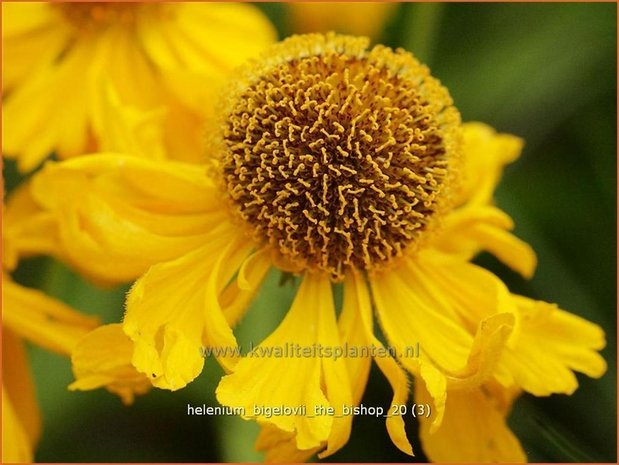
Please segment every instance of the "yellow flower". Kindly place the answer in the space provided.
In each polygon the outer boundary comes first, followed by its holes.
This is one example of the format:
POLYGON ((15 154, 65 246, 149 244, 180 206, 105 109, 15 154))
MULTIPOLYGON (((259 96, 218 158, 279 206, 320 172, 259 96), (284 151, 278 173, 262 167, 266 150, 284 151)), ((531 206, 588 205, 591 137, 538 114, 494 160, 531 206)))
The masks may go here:
POLYGON ((393 16, 395 11, 398 7, 398 3, 378 2, 295 2, 285 4, 290 11, 291 28, 294 33, 309 33, 334 31, 348 34, 369 36, 373 38, 378 36, 389 19, 393 16))
POLYGON ((181 159, 191 159, 201 141, 202 119, 209 114, 210 101, 231 70, 275 40, 274 28, 254 6, 239 4, 179 3, 48 3, 2 3, 3 55, 3 90, 6 94, 3 111, 3 149, 6 155, 17 159, 21 170, 30 171, 54 151, 61 159, 99 148, 110 124, 109 99, 113 93, 125 104, 144 110, 165 111, 166 121, 164 135, 170 153, 181 159), (221 52, 220 43, 226 43, 225 53, 221 52))
MULTIPOLYGON (((31 194, 44 213, 52 216, 60 243, 73 264, 96 279, 113 282, 138 278, 128 296, 122 331, 133 341, 132 364, 157 387, 174 390, 184 387, 202 371, 205 352, 215 355, 228 374, 220 382, 216 397, 223 404, 243 409, 243 417, 256 419, 262 428, 258 444, 270 460, 302 460, 316 453, 325 458, 348 441, 352 419, 347 409, 360 403, 373 359, 390 384, 394 394, 385 427, 397 448, 412 455, 399 406, 406 405, 413 376, 419 402, 430 405, 433 415, 422 423, 422 440, 430 458, 442 459, 436 446, 449 435, 476 431, 465 451, 469 461, 525 460, 519 443, 504 423, 510 400, 521 390, 537 395, 573 392, 577 385, 573 370, 595 377, 603 375, 606 365, 596 351, 605 345, 602 329, 546 304, 513 295, 495 275, 469 262, 472 255, 486 249, 524 276, 531 276, 537 260, 530 247, 510 233, 514 222, 491 201, 504 164, 517 158, 523 142, 478 123, 462 124, 446 89, 408 53, 378 46, 368 51, 367 39, 316 34, 291 37, 242 69, 225 95, 218 114, 219 127, 210 134, 208 145, 214 160, 208 167, 105 153, 48 165, 32 179, 31 194), (301 276, 301 283, 290 310, 279 326, 249 354, 241 357, 233 329, 272 267, 301 276), (332 294, 332 283, 341 283, 345 294, 339 315, 332 294), (367 349, 364 356, 334 356, 345 348, 367 349), (374 313, 388 344, 383 344, 375 334, 374 313), (419 354, 410 355, 410 348, 419 345, 419 354), (473 414, 471 405, 479 406, 481 414, 473 414), (272 414, 287 408, 289 415, 272 414)), ((22 247, 37 248, 33 236, 22 247)))
MULTIPOLYGON (((26 288, 17 284, 10 279, 8 272, 13 266, 5 262, 2 273, 2 313, 3 317, 2 344, 3 363, 2 370, 3 379, 2 394, 2 463, 21 463, 32 462, 34 449, 39 439, 41 428, 41 421, 24 341, 31 342, 51 351, 65 355, 69 355, 76 344, 85 334, 97 324, 96 319, 81 315, 65 305, 36 290, 26 288)), ((10 230, 11 226, 7 223, 5 218, 4 230, 10 230)), ((4 237, 5 249, 8 244, 4 237)))

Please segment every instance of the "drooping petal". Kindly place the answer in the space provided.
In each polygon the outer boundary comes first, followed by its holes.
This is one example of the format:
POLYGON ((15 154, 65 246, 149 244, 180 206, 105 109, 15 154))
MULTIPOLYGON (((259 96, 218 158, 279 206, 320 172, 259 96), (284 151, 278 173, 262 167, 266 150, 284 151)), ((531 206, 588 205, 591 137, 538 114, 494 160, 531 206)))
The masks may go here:
POLYGON ((597 379, 606 372, 607 364, 597 351, 605 347, 605 332, 597 325, 575 315, 560 309, 555 305, 540 301, 535 301, 525 297, 515 296, 519 311, 522 315, 522 330, 515 346, 507 350, 503 356, 503 362, 513 374, 516 383, 525 390, 537 396, 545 396, 554 393, 572 394, 579 385, 573 370, 597 379))
POLYGON ((113 283, 131 281, 145 272, 151 265, 175 258, 210 241, 210 237, 229 227, 226 211, 221 204, 217 190, 201 168, 181 163, 148 161, 133 157, 109 154, 77 158, 61 163, 50 163, 32 181, 32 192, 35 199, 44 208, 53 213, 58 223, 59 237, 72 265, 95 280, 113 283))
MULTIPOLYGON (((449 390, 448 399, 442 423, 438 429, 432 431, 432 419, 419 415, 421 441, 424 451, 430 460, 437 462, 448 463, 526 463, 526 456, 518 440, 506 423, 506 412, 497 403, 490 390, 481 387, 468 390, 449 390)), ((433 401, 422 383, 416 382, 415 387, 415 400, 417 404, 427 404, 433 401)))
MULTIPOLYGON (((344 281, 344 293, 342 310, 338 320, 338 326, 342 343, 351 347, 360 348, 369 348, 371 344, 369 339, 364 320, 366 316, 363 312, 368 311, 369 297, 365 285, 361 280, 356 271, 351 271, 351 275, 344 281)), ((365 356, 353 357, 345 357, 345 361, 351 385, 353 402, 356 405, 360 403, 368 380, 372 359, 371 354, 365 356)), ((371 306, 369 311, 370 333, 373 338, 371 327, 371 306)))
POLYGON ((63 354, 70 354, 78 341, 88 332, 98 325, 98 320, 78 313, 69 307, 37 290, 26 288, 15 283, 3 275, 2 283, 3 291, 2 295, 3 323, 18 335, 49 350, 63 354))
POLYGON ((519 313, 508 289, 502 281, 492 273, 478 266, 462 260, 428 250, 419 254, 414 267, 408 267, 409 278, 421 283, 421 288, 428 290, 428 298, 434 302, 435 306, 443 308, 445 312, 450 308, 454 313, 454 317, 472 334, 477 328, 480 322, 498 313, 508 313, 514 315, 514 339, 519 331, 519 313))
MULTIPOLYGON (((414 455, 411 445, 406 435, 403 418, 399 413, 399 409, 393 407, 399 405, 406 405, 409 394, 408 378, 405 372, 391 356, 383 357, 378 355, 374 359, 382 372, 388 380, 394 392, 387 419, 386 424, 389 435, 393 442, 400 450, 409 455, 414 455)), ((361 326, 358 330, 362 332, 363 339, 356 337, 362 346, 371 346, 380 350, 383 355, 387 353, 381 342, 374 336, 370 295, 361 275, 355 270, 351 270, 345 281, 344 305, 340 319, 346 321, 353 318, 348 314, 354 310, 356 317, 353 324, 361 326)), ((367 381, 367 374, 362 371, 369 369, 356 362, 351 373, 357 373, 357 377, 365 375, 365 379, 361 378, 364 387, 367 381)), ((356 402, 360 401, 361 392, 356 387, 359 398, 355 398, 356 402)), ((351 382, 359 382, 356 378, 351 377, 351 382)), ((353 358, 349 360, 355 361, 357 359, 353 358)))
MULTIPOLYGON (((218 348, 226 347, 232 349, 233 354, 222 355, 218 356, 218 361, 227 372, 232 371, 238 360, 236 349, 238 345, 227 317, 234 316, 230 313, 226 314, 221 301, 223 291, 236 272, 240 271, 250 252, 251 246, 244 237, 238 237, 236 242, 231 242, 216 259, 210 268, 206 283, 206 287, 204 319, 204 335, 206 344, 211 347, 218 348)), ((240 275, 241 285, 246 288, 248 293, 256 292, 256 288, 250 289, 250 283, 246 280, 247 276, 240 275)), ((235 304, 249 303, 249 299, 241 299, 235 304)), ((256 274, 252 279, 262 279, 265 274, 256 274)), ((265 262, 261 261, 262 271, 266 272, 265 262)), ((230 306, 234 306, 235 302, 226 302, 230 306)), ((254 281, 257 288, 258 282, 254 281)), ((229 306, 227 310, 233 310, 229 306)), ((261 271, 259 266, 257 272, 261 271)))
POLYGON ((331 407, 341 416, 343 404, 350 405, 352 400, 346 368, 342 360, 326 360, 327 353, 321 358, 315 351, 309 356, 303 356, 303 351, 312 350, 318 343, 323 347, 335 347, 340 346, 330 285, 328 277, 306 274, 290 310, 278 328, 249 354, 237 364, 233 373, 224 377, 217 388, 217 397, 221 404, 245 408, 245 418, 254 418, 261 424, 270 423, 281 430, 295 435, 296 448, 303 450, 323 447, 326 442, 329 446, 328 453, 334 452, 348 438, 350 418, 336 418, 332 415, 314 415, 315 408, 326 411, 331 407), (268 417, 263 411, 254 412, 254 406, 271 408, 281 406, 296 409, 292 414, 268 417))
MULTIPOLYGON (((237 258, 227 261, 232 273, 237 270, 244 257, 248 255, 251 245, 232 230, 213 237, 211 242, 174 260, 155 265, 135 283, 128 296, 123 328, 135 345, 132 363, 139 371, 148 375, 155 386, 172 390, 181 389, 201 372, 204 362, 202 349, 210 333, 230 330, 222 314, 216 319, 217 308, 207 308, 207 298, 213 291, 209 288, 212 275, 222 278, 215 269, 234 254, 237 258), (206 324, 221 324, 223 329, 219 326, 207 329, 206 324)), ((227 278, 214 290, 217 295, 232 275, 228 273, 227 278)))
MULTIPOLYGON (((32 449, 38 442, 41 432, 41 417, 37 402, 34 383, 30 371, 30 364, 26 352, 24 342, 11 331, 8 327, 4 327, 2 334, 2 346, 3 362, 2 366, 3 388, 3 418, 6 414, 4 394, 6 395, 11 413, 15 416, 15 420, 10 420, 11 423, 19 423, 8 427, 16 435, 14 450, 8 454, 18 456, 24 452, 23 446, 18 443, 22 440, 19 437, 22 431, 27 438, 28 450, 32 449)), ((4 423, 3 425, 3 445, 11 449, 11 445, 4 443, 4 423)))
POLYGON ((221 308, 227 322, 231 326, 235 326, 244 313, 247 309, 251 301, 255 296, 268 271, 272 265, 269 249, 261 249, 245 259, 239 270, 237 279, 234 280, 221 292, 220 299, 221 308))
POLYGON ((421 279, 423 272, 418 263, 408 260, 399 270, 386 272, 371 277, 372 289, 378 315, 385 336, 398 353, 400 362, 407 370, 423 379, 435 402, 434 429, 440 425, 446 398, 447 386, 469 387, 479 385, 492 376, 498 376, 509 381, 509 373, 505 370, 499 371, 499 362, 502 351, 508 340, 514 325, 513 313, 499 311, 498 303, 492 301, 494 313, 478 321, 477 325, 467 330, 459 319, 451 298, 443 289, 435 287, 429 279, 421 279), (418 343, 420 347, 420 356, 416 358, 405 357, 408 348, 418 343))
POLYGON ((148 392, 152 386, 150 380, 143 374, 138 372, 131 363, 133 351, 133 345, 128 337, 123 333, 121 324, 110 324, 99 327, 80 340, 72 354, 72 366, 76 380, 69 386, 69 390, 89 390, 104 387, 109 391, 118 395, 126 406, 131 404, 135 396, 148 392))

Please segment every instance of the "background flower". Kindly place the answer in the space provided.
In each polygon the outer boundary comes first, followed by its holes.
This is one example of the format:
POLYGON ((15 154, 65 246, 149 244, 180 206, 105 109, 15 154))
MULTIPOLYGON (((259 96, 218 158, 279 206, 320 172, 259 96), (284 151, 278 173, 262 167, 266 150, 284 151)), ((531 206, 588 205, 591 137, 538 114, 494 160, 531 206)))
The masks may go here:
POLYGON ((114 2, 56 3, 33 2, 2 4, 3 74, 3 150, 4 154, 17 159, 20 170, 28 172, 53 153, 61 158, 76 156, 101 147, 118 101, 144 111, 159 112, 164 119, 164 140, 176 158, 197 160, 204 121, 210 114, 210 103, 231 70, 275 40, 275 31, 267 19, 253 6, 246 4, 114 2))
MULTIPOLYGON (((580 460, 614 461, 616 396, 615 285, 615 200, 616 4, 459 4, 439 5, 401 5, 386 35, 388 45, 401 45, 419 55, 449 89, 465 120, 482 120, 501 130, 519 135, 527 142, 520 162, 508 168, 497 194, 497 203, 515 218, 518 235, 534 246, 541 260, 535 278, 528 284, 486 254, 477 260, 503 277, 519 294, 543 297, 606 327, 609 345, 603 353, 611 368, 602 380, 594 382, 581 378, 582 388, 571 398, 558 396, 540 400, 521 398, 510 421, 532 460, 561 461, 580 460)), ((67 393, 65 387, 72 379, 67 362, 33 349, 36 382, 48 388, 41 392, 41 402, 49 423, 39 451, 38 460, 163 460, 182 461, 251 460, 261 458, 251 449, 256 426, 236 418, 186 417, 186 404, 198 405, 215 402, 205 393, 214 392, 213 379, 204 375, 188 388, 173 395, 158 390, 138 400, 129 412, 116 398, 102 393, 67 393), (205 446, 205 437, 217 438, 205 446)), ((119 320, 124 287, 110 293, 97 290, 58 265, 45 259, 22 263, 15 279, 44 288, 68 302, 101 311, 109 322, 119 320)), ((272 273, 260 298, 238 331, 241 344, 271 332, 291 303, 295 282, 278 287, 278 275, 272 273)), ((370 417, 356 418, 349 446, 328 460, 403 461, 407 457, 395 454, 381 422, 370 417)), ((391 398, 390 389, 374 369, 364 402, 377 406, 391 398)), ((283 18, 283 5, 263 5, 281 27, 283 18)), ((9 188, 15 184, 15 165, 8 164, 6 174, 9 188)), ((207 372, 218 369, 208 361, 207 372)), ((417 460, 424 460, 417 446, 417 460)))

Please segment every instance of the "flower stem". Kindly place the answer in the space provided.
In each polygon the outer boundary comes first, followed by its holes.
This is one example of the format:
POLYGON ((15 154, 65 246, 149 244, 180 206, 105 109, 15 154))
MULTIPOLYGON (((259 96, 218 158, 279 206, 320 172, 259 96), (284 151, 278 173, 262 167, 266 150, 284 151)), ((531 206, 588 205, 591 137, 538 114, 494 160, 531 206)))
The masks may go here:
POLYGON ((409 7, 404 25, 404 34, 402 40, 402 44, 405 49, 411 52, 421 61, 427 64, 431 64, 432 55, 445 4, 438 2, 431 2, 427 3, 413 3, 408 5, 409 7))

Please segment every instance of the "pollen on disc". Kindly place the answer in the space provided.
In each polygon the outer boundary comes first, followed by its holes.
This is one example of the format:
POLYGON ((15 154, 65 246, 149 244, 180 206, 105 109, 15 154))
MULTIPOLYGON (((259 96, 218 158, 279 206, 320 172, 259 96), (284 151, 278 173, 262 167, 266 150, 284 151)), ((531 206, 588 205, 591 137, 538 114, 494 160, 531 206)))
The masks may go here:
POLYGON ((460 121, 447 93, 412 56, 382 47, 360 53, 354 41, 349 54, 345 40, 338 44, 338 36, 313 35, 293 39, 280 45, 280 62, 261 69, 252 82, 235 97, 225 123, 223 171, 225 186, 236 211, 250 227, 258 241, 271 244, 284 258, 300 267, 327 272, 334 281, 341 280, 348 267, 367 270, 389 263, 420 237, 437 211, 447 178, 453 131, 460 121), (312 48, 311 37, 322 38, 321 46, 312 48))

